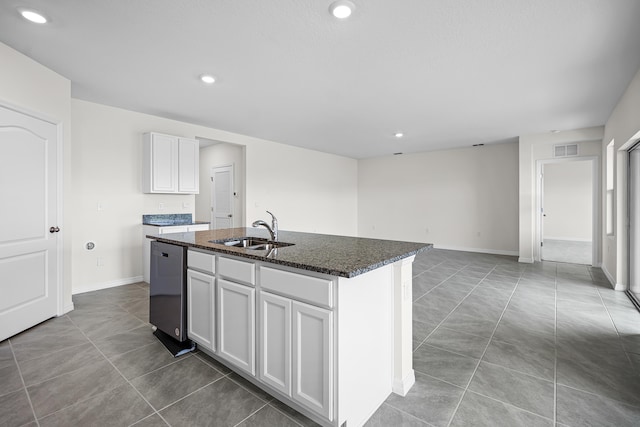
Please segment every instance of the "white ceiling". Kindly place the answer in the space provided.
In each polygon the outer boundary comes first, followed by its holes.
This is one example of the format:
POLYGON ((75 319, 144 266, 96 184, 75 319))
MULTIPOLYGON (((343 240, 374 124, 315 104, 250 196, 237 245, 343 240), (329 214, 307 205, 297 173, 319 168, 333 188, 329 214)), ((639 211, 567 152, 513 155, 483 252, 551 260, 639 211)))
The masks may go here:
POLYGON ((72 97, 289 144, 357 158, 466 146, 509 140, 521 135, 602 125, 640 65, 640 0, 353 0, 357 8, 348 20, 337 20, 327 12, 331 0, 0 0, 0 40, 72 80, 72 97), (48 25, 26 23, 15 11, 18 6, 37 8, 51 19, 48 25), (207 88, 197 79, 201 73, 213 73, 219 81, 207 88), (407 135, 399 141, 392 136, 398 130, 407 135))

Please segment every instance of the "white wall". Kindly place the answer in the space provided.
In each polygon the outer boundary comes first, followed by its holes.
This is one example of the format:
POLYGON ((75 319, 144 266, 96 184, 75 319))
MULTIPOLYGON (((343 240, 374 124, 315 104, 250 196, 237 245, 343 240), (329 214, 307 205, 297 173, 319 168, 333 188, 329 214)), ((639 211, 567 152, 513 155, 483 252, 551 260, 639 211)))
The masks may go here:
POLYGON ((358 233, 363 237, 429 242, 440 248, 449 248, 492 253, 517 254, 518 246, 518 144, 508 143, 452 150, 420 153, 360 160, 358 174, 358 233))
POLYGON ((246 217, 247 225, 258 219, 270 219, 265 210, 273 212, 278 218, 280 229, 285 230, 353 236, 357 236, 358 186, 358 161, 353 159, 265 141, 247 144, 246 159, 246 217))
POLYGON ((141 218, 142 214, 195 212, 195 195, 152 195, 141 193, 142 133, 152 131, 194 138, 201 137, 246 146, 247 175, 246 179, 247 221, 265 217, 264 208, 271 210, 279 217, 281 229, 356 235, 356 222, 357 162, 352 159, 321 153, 158 117, 73 99, 71 103, 71 115, 74 125, 72 167, 74 175, 72 213, 75 228, 72 245, 73 267, 72 279, 74 293, 142 280, 142 233, 141 218), (92 252, 84 249, 87 241, 95 241, 96 247, 92 252), (103 266, 96 265, 98 256, 103 261, 103 266), (165 203, 165 210, 159 210, 159 203, 165 203), (97 211, 98 202, 103 206, 103 210, 97 211))
POLYGON ((544 239, 551 239, 577 241, 592 241, 592 235, 593 199, 592 182, 592 165, 590 161, 571 161, 559 163, 544 164, 544 239))
POLYGON ((62 124, 63 138, 63 165, 63 201, 64 207, 60 233, 63 240, 63 302, 66 312, 72 308, 71 292, 72 288, 71 277, 72 266, 70 252, 72 236, 72 218, 70 206, 72 198, 71 183, 70 155, 71 155, 70 81, 0 42, 0 102, 10 104, 24 109, 39 115, 44 114, 48 119, 62 124))
MULTIPOLYGON (((628 289, 628 256, 627 205, 627 185, 628 157, 627 150, 633 146, 640 138, 640 69, 629 85, 607 121, 605 127, 602 148, 603 158, 605 158, 606 146, 613 140, 616 153, 614 164, 615 185, 614 189, 616 229, 614 236, 606 236, 606 230, 602 232, 603 240, 603 270, 617 289, 628 289)), ((605 197, 606 184, 603 179, 603 197, 605 197)), ((605 212, 605 207, 603 207, 603 219, 605 212)))
POLYGON ((195 196, 195 218, 199 221, 211 222, 211 184, 212 168, 223 166, 233 165, 234 169, 234 191, 236 194, 234 197, 234 208, 233 227, 241 227, 245 225, 244 203, 245 195, 245 159, 244 146, 223 143, 210 146, 200 149, 200 193, 195 196))
MULTIPOLYGON (((540 160, 553 159, 553 146, 557 144, 576 143, 578 147, 579 156, 601 156, 601 144, 604 127, 594 127, 555 133, 550 133, 520 136, 519 141, 519 261, 524 262, 532 262, 539 257, 539 247, 535 245, 537 228, 535 211, 536 207, 536 162, 540 160)), ((602 254, 598 253, 596 259, 600 259, 602 254)))

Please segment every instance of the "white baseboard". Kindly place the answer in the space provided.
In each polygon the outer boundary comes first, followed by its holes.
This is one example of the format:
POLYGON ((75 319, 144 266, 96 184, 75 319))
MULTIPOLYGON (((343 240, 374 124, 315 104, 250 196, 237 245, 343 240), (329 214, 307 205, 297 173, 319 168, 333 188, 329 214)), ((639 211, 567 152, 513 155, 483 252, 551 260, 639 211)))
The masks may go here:
POLYGON ((74 305, 72 301, 70 304, 66 304, 63 309, 63 314, 69 313, 70 312, 74 310, 74 305))
POLYGON ((491 249, 479 248, 457 247, 455 246, 437 245, 434 244, 434 249, 439 249, 448 250, 469 252, 491 254, 497 255, 516 256, 520 255, 518 251, 510 251, 491 249))
POLYGON ((71 290, 73 295, 94 291, 106 289, 119 286, 131 284, 143 281, 143 276, 134 276, 136 277, 125 278, 107 282, 98 283, 77 287, 71 290))
POLYGON ((617 283, 613 277, 607 269, 604 264, 600 267, 607 278, 612 288, 617 291, 624 291, 626 290, 626 286, 622 285, 624 284, 617 283))
POLYGON ((546 236, 545 235, 544 240, 558 240, 572 242, 592 242, 592 239, 577 238, 565 237, 556 237, 546 236))
POLYGON ((415 373, 413 369, 411 369, 410 373, 400 380, 395 379, 392 386, 392 392, 403 397, 406 396, 409 391, 415 383, 415 373))
POLYGON ((531 264, 534 263, 534 259, 533 258, 529 258, 519 257, 518 260, 518 262, 523 263, 527 263, 531 264))

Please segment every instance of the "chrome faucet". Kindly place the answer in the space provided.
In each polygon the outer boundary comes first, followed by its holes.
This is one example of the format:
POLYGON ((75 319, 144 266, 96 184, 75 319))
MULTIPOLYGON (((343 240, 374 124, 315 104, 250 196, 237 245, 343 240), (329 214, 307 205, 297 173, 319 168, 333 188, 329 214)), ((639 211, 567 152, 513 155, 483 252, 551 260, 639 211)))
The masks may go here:
POLYGON ((269 231, 272 241, 277 242, 278 240, 278 222, 276 217, 269 211, 265 211, 270 214, 272 218, 272 223, 270 227, 265 221, 261 220, 254 221, 252 224, 253 227, 264 226, 269 231))

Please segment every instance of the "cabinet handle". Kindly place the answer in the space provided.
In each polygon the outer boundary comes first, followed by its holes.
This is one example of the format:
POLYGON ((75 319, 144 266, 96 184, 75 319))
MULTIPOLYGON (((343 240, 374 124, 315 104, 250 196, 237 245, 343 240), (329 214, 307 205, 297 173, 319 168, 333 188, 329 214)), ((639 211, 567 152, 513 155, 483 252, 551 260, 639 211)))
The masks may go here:
POLYGON ((49 232, 52 233, 56 233, 60 231, 60 228, 58 227, 50 227, 49 232))

